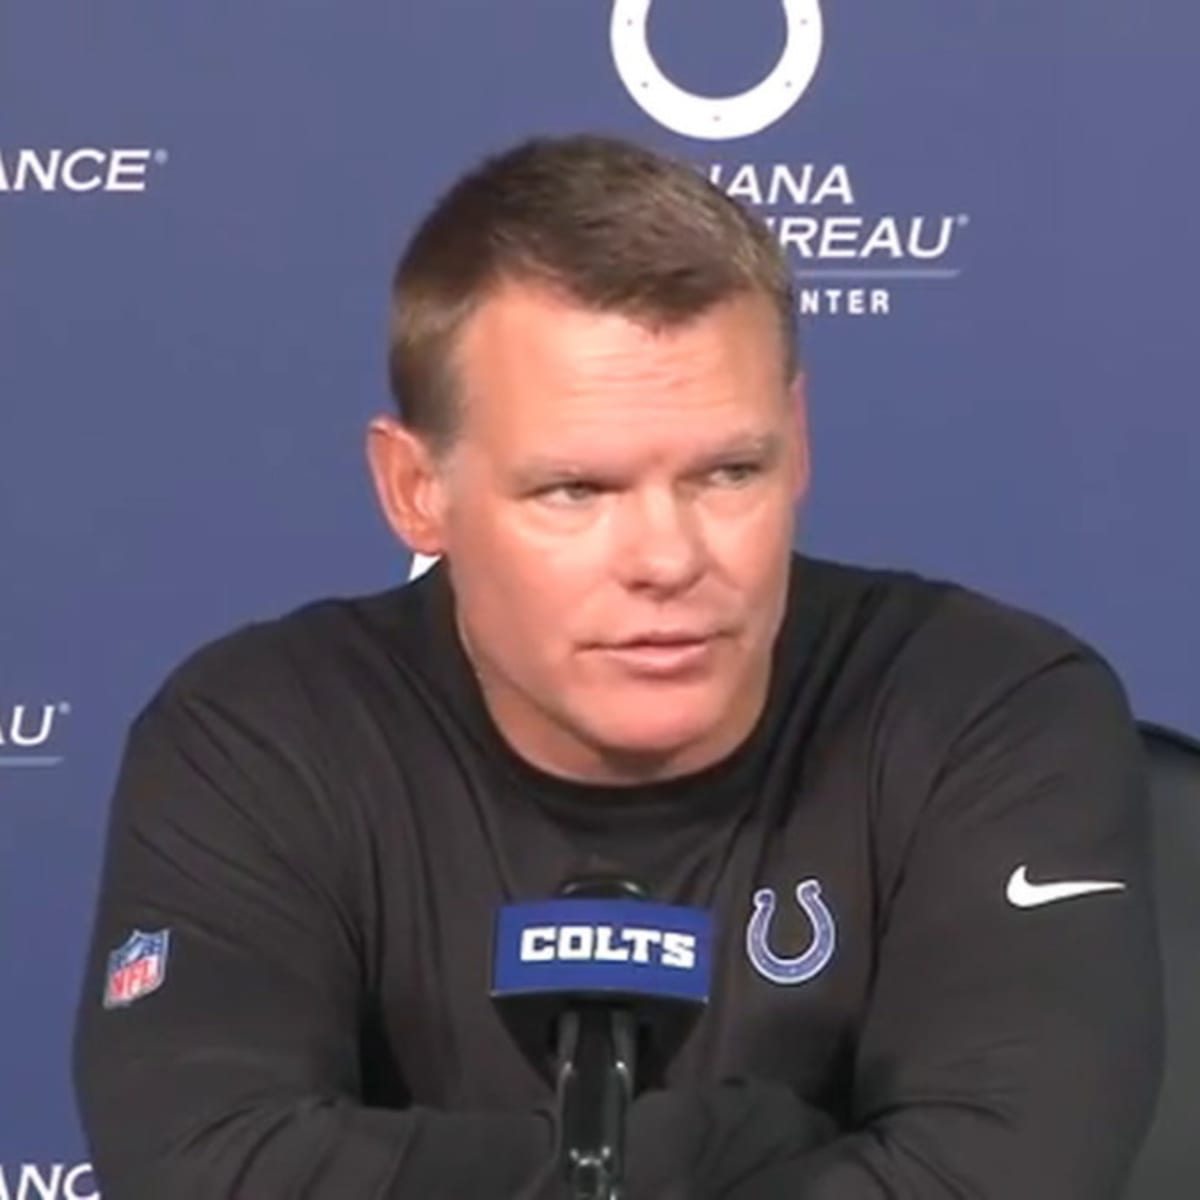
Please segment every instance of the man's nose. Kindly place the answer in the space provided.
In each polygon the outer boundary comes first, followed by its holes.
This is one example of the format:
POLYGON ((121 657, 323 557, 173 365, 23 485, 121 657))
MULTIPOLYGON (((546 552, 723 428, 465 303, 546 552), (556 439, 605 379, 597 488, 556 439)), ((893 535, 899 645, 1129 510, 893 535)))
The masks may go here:
POLYGON ((691 584, 704 570, 706 551, 698 517, 685 497, 665 487, 627 496, 620 515, 620 558, 626 585, 677 590, 691 584))

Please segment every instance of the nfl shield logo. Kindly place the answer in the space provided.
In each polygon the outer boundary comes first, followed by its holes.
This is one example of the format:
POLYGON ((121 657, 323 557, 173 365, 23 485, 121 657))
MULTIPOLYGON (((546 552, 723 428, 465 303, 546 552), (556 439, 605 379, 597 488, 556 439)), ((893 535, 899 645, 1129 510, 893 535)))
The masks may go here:
POLYGON ((164 981, 168 954, 170 931, 165 929, 151 934, 136 930, 124 944, 109 955, 103 1005, 108 1009, 126 1006, 158 989, 164 981))

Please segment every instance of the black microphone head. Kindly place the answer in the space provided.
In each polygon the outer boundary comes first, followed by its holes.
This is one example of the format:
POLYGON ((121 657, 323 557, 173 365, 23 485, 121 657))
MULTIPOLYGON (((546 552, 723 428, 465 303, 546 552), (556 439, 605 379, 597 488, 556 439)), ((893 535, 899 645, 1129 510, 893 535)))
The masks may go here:
POLYGON ((558 896, 565 898, 573 897, 584 898, 649 900, 649 894, 646 888, 639 882, 627 877, 598 872, 571 876, 559 887, 558 896))

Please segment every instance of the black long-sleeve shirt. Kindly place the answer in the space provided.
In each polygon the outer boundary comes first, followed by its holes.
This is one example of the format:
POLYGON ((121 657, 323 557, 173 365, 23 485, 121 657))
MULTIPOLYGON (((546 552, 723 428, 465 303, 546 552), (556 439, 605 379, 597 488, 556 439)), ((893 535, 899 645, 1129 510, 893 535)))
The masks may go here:
POLYGON ((795 555, 767 706, 751 737, 727 759, 688 777, 630 790, 558 780, 517 757, 494 726, 454 630, 452 588, 440 563, 415 583, 368 596, 324 600, 210 643, 175 670, 133 724, 120 771, 76 1036, 76 1081, 86 1133, 105 1200, 498 1200, 519 1195, 549 1154, 549 1088, 508 1038, 487 997, 492 921, 501 902, 548 896, 577 869, 620 869, 647 882, 656 899, 711 907, 718 922, 712 1001, 664 1081, 682 1092, 731 1075, 783 1082, 843 1131, 820 1150, 775 1158, 728 1195, 749 1198, 1094 1200, 1117 1196, 1151 1112, 1161 1067, 1161 1003, 1139 746, 1121 687, 1101 658, 1059 627, 950 584, 795 555), (139 961, 134 931, 162 937, 139 961))

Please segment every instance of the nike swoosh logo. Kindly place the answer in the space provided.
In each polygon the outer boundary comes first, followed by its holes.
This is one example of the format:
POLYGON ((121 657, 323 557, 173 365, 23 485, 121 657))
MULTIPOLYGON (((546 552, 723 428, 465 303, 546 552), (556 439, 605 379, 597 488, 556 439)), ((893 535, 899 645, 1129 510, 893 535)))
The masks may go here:
POLYGON ((1006 895, 1009 903, 1018 908, 1031 908, 1067 899, 1095 893, 1124 890, 1126 883, 1119 881, 1075 880, 1039 884, 1031 883, 1027 877, 1027 867, 1023 864, 1013 872, 1008 881, 1006 895))

